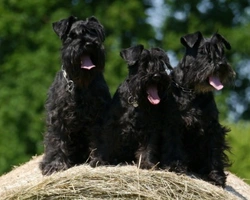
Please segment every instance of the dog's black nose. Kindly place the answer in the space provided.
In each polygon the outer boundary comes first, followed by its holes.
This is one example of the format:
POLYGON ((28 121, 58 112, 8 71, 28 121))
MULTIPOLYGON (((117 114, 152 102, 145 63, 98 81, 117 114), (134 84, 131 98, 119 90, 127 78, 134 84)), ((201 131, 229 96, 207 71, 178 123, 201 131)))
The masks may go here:
POLYGON ((159 81, 160 79, 160 74, 154 74, 152 78, 154 81, 159 81))

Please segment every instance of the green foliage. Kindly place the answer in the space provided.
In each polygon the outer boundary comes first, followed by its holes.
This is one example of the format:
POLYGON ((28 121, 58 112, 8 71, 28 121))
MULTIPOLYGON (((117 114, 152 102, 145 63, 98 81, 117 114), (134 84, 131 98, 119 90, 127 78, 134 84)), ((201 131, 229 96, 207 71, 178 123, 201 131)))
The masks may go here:
POLYGON ((245 180, 246 182, 250 184, 250 173, 249 175, 250 163, 249 151, 250 147, 249 146, 250 136, 249 132, 250 128, 250 122, 240 121, 240 122, 233 124, 228 123, 224 123, 224 125, 231 128, 231 132, 228 135, 227 139, 231 147, 231 152, 233 153, 228 154, 231 162, 232 162, 232 165, 229 170, 245 180))

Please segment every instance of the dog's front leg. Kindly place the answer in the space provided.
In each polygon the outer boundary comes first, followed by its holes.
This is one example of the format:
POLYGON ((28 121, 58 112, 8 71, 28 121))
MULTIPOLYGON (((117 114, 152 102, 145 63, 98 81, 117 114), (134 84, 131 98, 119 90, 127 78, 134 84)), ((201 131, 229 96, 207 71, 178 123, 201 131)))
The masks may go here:
POLYGON ((209 147, 207 148, 212 150, 208 152, 209 154, 204 159, 204 166, 202 166, 202 169, 206 169, 207 175, 208 180, 214 184, 220 186, 225 187, 226 179, 226 175, 224 171, 224 168, 230 166, 229 160, 227 156, 224 151, 228 150, 230 148, 229 147, 225 140, 225 136, 227 132, 229 132, 230 131, 226 128, 222 126, 216 121, 212 123, 210 123, 210 127, 207 129, 206 136, 211 140, 207 140, 208 142, 207 146, 209 147))
POLYGON ((149 136, 148 140, 144 141, 145 142, 141 145, 136 153, 136 158, 138 167, 142 169, 152 169, 157 168, 157 164, 159 163, 158 155, 159 157, 159 133, 155 131, 152 131, 149 135, 149 136))
POLYGON ((182 139, 182 134, 183 134, 181 130, 179 130, 178 125, 174 128, 168 128, 164 131, 161 143, 161 152, 160 167, 163 169, 176 172, 179 173, 186 173, 187 169, 186 162, 186 153, 185 155, 182 139))
POLYGON ((43 175, 49 175, 55 172, 62 171, 68 169, 71 165, 66 155, 63 151, 61 147, 64 146, 63 142, 54 138, 55 139, 51 139, 48 134, 46 139, 51 142, 49 142, 50 144, 47 143, 47 146, 45 146, 45 153, 42 161, 39 166, 41 170, 43 175))

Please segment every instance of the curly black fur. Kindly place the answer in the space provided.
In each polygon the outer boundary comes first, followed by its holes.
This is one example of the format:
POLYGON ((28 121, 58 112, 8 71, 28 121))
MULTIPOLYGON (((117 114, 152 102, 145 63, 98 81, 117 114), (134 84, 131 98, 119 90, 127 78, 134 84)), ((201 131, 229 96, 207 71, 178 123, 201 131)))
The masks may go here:
POLYGON ((217 33, 210 38, 204 38, 200 32, 196 32, 182 37, 181 42, 186 48, 186 54, 178 66, 174 68, 171 74, 173 82, 172 85, 172 96, 169 96, 166 107, 166 125, 167 130, 164 137, 165 147, 162 152, 161 164, 163 168, 170 168, 170 170, 180 172, 191 171, 199 174, 206 179, 219 186, 225 186, 226 178, 224 168, 230 166, 229 161, 225 151, 229 151, 229 146, 225 140, 225 137, 229 129, 221 125, 218 118, 219 114, 213 95, 213 91, 222 89, 223 85, 233 80, 235 73, 225 58, 224 50, 224 46, 230 50, 230 45, 222 36, 217 33))
POLYGON ((170 71, 172 68, 169 63, 169 59, 165 52, 158 48, 145 49, 141 44, 121 51, 121 57, 127 62, 129 70, 129 75, 125 80, 118 88, 114 96, 108 116, 103 129, 103 144, 99 145, 90 163, 93 167, 99 164, 106 164, 131 163, 134 161, 142 168, 152 168, 159 162, 160 140, 160 132, 161 132, 163 112, 162 111, 161 102, 166 97, 171 81, 167 71, 170 71))
POLYGON ((95 147, 98 136, 100 132, 100 126, 103 121, 103 114, 106 110, 111 100, 109 90, 103 76, 103 72, 105 61, 105 55, 102 43, 105 37, 104 30, 102 26, 95 17, 88 18, 84 21, 71 16, 69 18, 53 23, 53 28, 57 35, 61 38, 63 46, 61 51, 62 55, 62 70, 58 72, 53 83, 48 92, 48 97, 45 105, 47 113, 46 125, 47 131, 44 137, 45 153, 42 161, 40 167, 42 174, 47 175, 57 171, 64 170, 75 165, 83 163, 88 159, 90 153, 95 147))

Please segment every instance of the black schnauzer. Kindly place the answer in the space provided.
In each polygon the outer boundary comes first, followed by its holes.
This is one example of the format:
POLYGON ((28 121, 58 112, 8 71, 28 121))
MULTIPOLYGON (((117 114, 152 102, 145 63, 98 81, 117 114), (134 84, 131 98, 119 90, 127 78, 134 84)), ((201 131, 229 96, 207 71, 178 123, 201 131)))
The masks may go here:
POLYGON ((224 48, 229 49, 231 48, 230 44, 224 37, 217 33, 210 38, 204 38, 200 32, 186 35, 181 38, 181 42, 186 48, 186 52, 184 57, 177 67, 174 68, 171 74, 172 78, 172 97, 169 96, 166 108, 166 118, 167 129, 165 137, 165 147, 162 154, 162 165, 168 166, 172 171, 182 172, 186 170, 200 174, 207 180, 217 185, 224 187, 226 180, 226 176, 224 172, 224 168, 230 166, 229 161, 225 151, 229 151, 229 146, 225 140, 225 136, 229 130, 221 125, 218 118, 219 112, 216 105, 213 94, 213 90, 221 90, 224 84, 231 82, 235 75, 235 73, 225 58, 224 48))
POLYGON ((128 163, 137 162, 140 168, 152 168, 157 165, 160 148, 160 135, 162 124, 162 111, 161 102, 166 96, 171 83, 169 73, 172 68, 169 63, 169 59, 165 51, 158 48, 145 49, 141 44, 136 46, 122 50, 120 54, 123 59, 127 62, 129 71, 128 77, 126 79, 118 88, 113 98, 108 116, 103 129, 103 144, 99 145, 90 163, 94 168, 96 165, 109 164, 128 163))
POLYGON ((69 18, 53 23, 53 28, 56 34, 61 38, 63 46, 61 50, 62 58, 62 69, 58 72, 54 81, 48 92, 48 98, 46 102, 47 119, 46 120, 47 132, 44 139, 45 147, 45 154, 40 164, 40 168, 45 176, 54 172, 64 170, 75 165, 84 163, 88 159, 90 152, 96 146, 96 141, 100 132, 100 126, 103 121, 103 115, 111 101, 111 98, 108 87, 104 79, 103 73, 105 62, 105 54, 103 44, 105 37, 104 28, 95 17, 90 17, 85 20, 79 20, 75 17, 71 16, 69 18))

